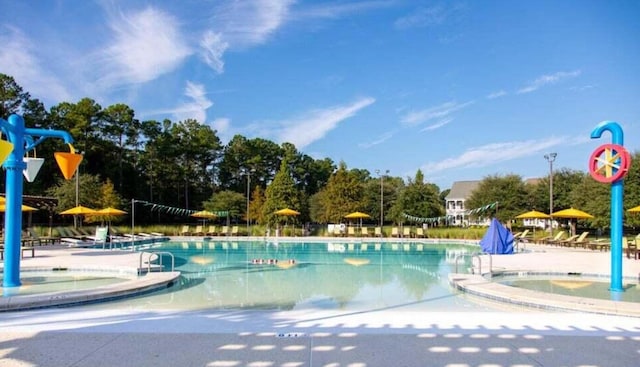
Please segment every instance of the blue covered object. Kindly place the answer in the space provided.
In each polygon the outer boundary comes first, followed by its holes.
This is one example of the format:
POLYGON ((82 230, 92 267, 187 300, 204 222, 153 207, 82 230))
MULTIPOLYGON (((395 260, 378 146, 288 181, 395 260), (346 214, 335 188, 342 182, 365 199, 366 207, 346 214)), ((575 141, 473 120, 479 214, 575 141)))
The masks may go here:
POLYGON ((513 245, 514 241, 514 237, 512 233, 495 218, 493 218, 491 223, 480 243, 483 252, 493 254, 512 254, 514 251, 513 245))

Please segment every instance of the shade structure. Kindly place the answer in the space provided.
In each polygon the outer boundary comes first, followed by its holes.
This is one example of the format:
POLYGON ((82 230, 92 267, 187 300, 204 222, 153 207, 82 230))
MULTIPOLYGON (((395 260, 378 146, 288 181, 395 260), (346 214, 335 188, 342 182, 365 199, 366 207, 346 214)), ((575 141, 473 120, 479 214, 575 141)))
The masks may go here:
POLYGON ((636 206, 636 207, 631 208, 627 210, 629 212, 636 213, 640 212, 640 206, 636 206))
POLYGON ((63 215, 89 215, 96 214, 97 210, 93 209, 80 205, 73 208, 64 211, 59 214, 63 215))
POLYGON ((549 219, 551 215, 534 210, 527 212, 519 215, 514 218, 518 219, 549 219))
POLYGON ((345 218, 348 219, 356 219, 371 218, 371 216, 365 213, 361 212, 355 212, 345 215, 345 218))
MULTIPOLYGON (((21 204, 21 211, 36 211, 39 209, 29 206, 23 204, 22 206, 21 204)), ((6 210, 6 204, 3 200, 0 205, 0 212, 5 212, 6 210)))
POLYGON ((196 212, 190 215, 193 217, 197 218, 210 219, 215 218, 218 216, 216 214, 210 211, 204 210, 196 212))
POLYGON ((283 209, 277 210, 277 211, 273 213, 277 215, 290 216, 295 216, 300 215, 300 212, 297 211, 289 208, 285 208, 283 209))
MULTIPOLYGON (((590 219, 594 218, 592 215, 580 210, 572 208, 561 210, 560 211, 552 213, 553 218, 579 219, 590 219)), ((575 226, 576 227, 574 222, 570 220, 571 236, 576 234, 575 226)))
POLYGON ((127 214, 127 212, 122 210, 111 207, 107 207, 107 208, 100 209, 95 211, 94 215, 111 216, 116 216, 123 215, 127 214))
POLYGON ((552 216, 556 218, 582 219, 590 219, 594 218, 593 215, 587 213, 578 209, 570 208, 571 209, 566 209, 562 210, 552 213, 552 216))

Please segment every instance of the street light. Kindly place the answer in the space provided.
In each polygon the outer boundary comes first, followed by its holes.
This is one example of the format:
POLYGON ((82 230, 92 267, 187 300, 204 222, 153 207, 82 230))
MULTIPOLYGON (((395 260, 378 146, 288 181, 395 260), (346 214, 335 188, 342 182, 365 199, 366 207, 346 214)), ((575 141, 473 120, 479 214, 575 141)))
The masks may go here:
POLYGON ((250 190, 251 174, 254 170, 245 170, 240 174, 242 175, 246 175, 247 179, 247 193, 246 214, 246 218, 247 236, 251 235, 250 226, 250 220, 249 216, 250 204, 250 190))
POLYGON ((553 211, 553 163, 557 157, 557 153, 550 153, 543 156, 549 163, 549 196, 550 194, 549 203, 549 209, 551 218, 550 219, 550 226, 549 231, 551 235, 553 230, 552 225, 553 227, 553 219, 552 215, 553 211))
POLYGON ((383 184, 384 176, 385 174, 389 174, 390 170, 385 170, 384 174, 381 174, 381 171, 378 169, 376 169, 376 173, 380 178, 380 224, 381 230, 383 226, 384 210, 384 199, 383 184))

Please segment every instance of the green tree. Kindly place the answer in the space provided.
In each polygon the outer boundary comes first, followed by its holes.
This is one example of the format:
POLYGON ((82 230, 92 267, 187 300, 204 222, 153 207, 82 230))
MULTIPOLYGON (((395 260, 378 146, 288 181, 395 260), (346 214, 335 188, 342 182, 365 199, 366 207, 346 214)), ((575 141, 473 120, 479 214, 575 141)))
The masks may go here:
POLYGON ((228 190, 224 190, 212 195, 211 198, 203 203, 205 209, 213 212, 224 211, 228 211, 230 216, 236 219, 236 221, 240 218, 241 214, 245 212, 246 202, 246 197, 240 193, 228 190))
POLYGON ((441 217, 444 213, 444 209, 439 197, 439 189, 436 184, 424 183, 424 176, 421 170, 418 170, 413 180, 409 180, 409 182, 401 194, 398 200, 403 209, 403 212, 413 216, 426 218, 441 217))
POLYGON ((0 118, 7 119, 9 115, 20 112, 22 106, 29 98, 29 94, 23 91, 22 87, 18 85, 13 77, 0 73, 0 118))
POLYGON ((336 172, 330 177, 326 186, 321 190, 322 194, 316 196, 314 205, 321 207, 313 209, 318 211, 315 220, 322 223, 339 223, 344 221, 344 216, 352 212, 365 210, 366 205, 363 192, 364 183, 360 180, 361 178, 360 172, 356 171, 348 171, 345 163, 341 161, 336 172))
MULTIPOLYGON (((293 179, 289 170, 289 166, 285 159, 281 164, 280 169, 269 186, 265 190, 265 201, 263 207, 262 214, 264 218, 264 222, 269 226, 275 225, 277 223, 281 223, 288 220, 288 218, 284 218, 273 213, 278 210, 286 208, 290 208, 301 212, 304 218, 306 209, 302 207, 301 193, 297 190, 293 179)), ((295 218, 294 221, 300 220, 302 218, 295 218)))
POLYGON ((480 213, 479 217, 488 217, 493 215, 499 220, 503 222, 507 222, 527 210, 527 190, 520 176, 512 174, 504 176, 495 175, 485 177, 471 194, 466 203, 467 208, 471 209, 483 207, 494 202, 499 202, 494 213, 480 213))

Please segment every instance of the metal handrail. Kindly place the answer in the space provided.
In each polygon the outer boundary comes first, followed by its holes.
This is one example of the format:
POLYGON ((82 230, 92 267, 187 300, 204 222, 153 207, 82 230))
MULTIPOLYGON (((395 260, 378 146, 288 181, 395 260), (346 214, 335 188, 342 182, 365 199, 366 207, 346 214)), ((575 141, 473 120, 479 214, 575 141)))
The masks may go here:
POLYGON ((478 258, 478 262, 479 274, 482 275, 482 261, 480 255, 488 255, 489 257, 489 277, 492 277, 492 258, 491 254, 487 253, 474 253, 470 254, 457 254, 454 260, 455 267, 454 268, 456 273, 458 273, 458 260, 463 257, 467 256, 471 256, 472 258, 472 270, 473 268, 473 258, 478 258))
POLYGON ((175 260, 174 256, 171 252, 163 251, 154 251, 152 252, 141 252, 140 254, 138 271, 143 268, 142 267, 142 263, 143 264, 142 260, 144 254, 148 254, 147 265, 148 263, 147 272, 151 272, 151 256, 156 255, 159 259, 160 271, 162 271, 164 267, 163 268, 162 258, 163 257, 159 255, 166 254, 168 254, 171 258, 171 270, 173 273, 175 265, 175 260))

